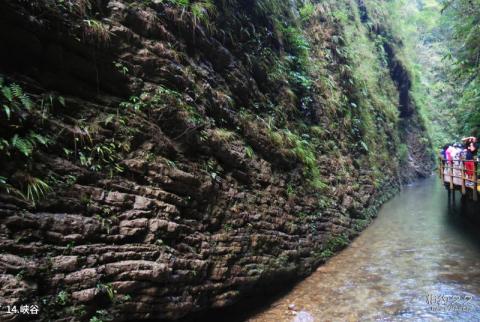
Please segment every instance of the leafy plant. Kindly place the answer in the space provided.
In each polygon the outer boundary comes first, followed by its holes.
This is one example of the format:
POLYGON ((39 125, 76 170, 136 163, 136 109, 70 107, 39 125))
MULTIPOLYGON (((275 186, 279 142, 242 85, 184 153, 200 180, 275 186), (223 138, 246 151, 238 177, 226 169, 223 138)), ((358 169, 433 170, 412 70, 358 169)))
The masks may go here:
POLYGON ((9 191, 8 190, 9 186, 7 182, 7 178, 2 176, 0 176, 0 189, 5 190, 9 191))
POLYGON ((330 237, 330 238, 327 242, 323 250, 320 252, 319 257, 325 260, 326 259, 333 256, 335 252, 348 245, 349 241, 347 236, 342 234, 343 235, 334 236, 330 237))
POLYGON ((156 108, 164 108, 168 105, 179 106, 184 106, 182 99, 182 95, 178 92, 165 87, 160 85, 155 90, 153 93, 143 93, 139 96, 131 96, 128 101, 120 103, 120 107, 123 108, 132 109, 136 111, 147 111, 156 108))
POLYGON ((26 156, 26 157, 30 156, 33 150, 33 145, 31 141, 25 138, 22 138, 17 135, 19 134, 15 134, 11 140, 10 144, 11 148, 16 149, 26 156))
POLYGON ((95 315, 96 316, 91 317, 89 321, 90 322, 103 322, 106 320, 103 320, 95 315))
POLYGON ((56 298, 56 302, 61 305, 64 306, 69 303, 70 299, 69 294, 65 291, 63 290, 58 293, 56 298))
POLYGON ((26 199, 30 201, 35 205, 36 202, 44 197, 47 193, 51 191, 51 188, 47 183, 40 179, 35 177, 29 176, 27 177, 26 190, 26 199))
POLYGON ((407 162, 408 160, 408 153, 409 155, 408 146, 405 144, 400 144, 399 148, 398 149, 398 158, 401 164, 403 164, 407 162))
MULTIPOLYGON (((68 13, 78 17, 85 17, 92 8, 92 4, 91 4, 90 0, 46 0, 42 1, 46 8, 51 11, 56 13, 63 12, 68 12, 68 13)), ((31 1, 32 5, 39 1, 31 1)))
POLYGON ((309 55, 310 47, 309 43, 304 34, 299 28, 293 26, 283 27, 282 31, 285 37, 286 43, 288 47, 292 54, 300 59, 303 63, 307 60, 309 55))
POLYGON ((25 173, 16 174, 14 180, 18 185, 14 186, 10 183, 8 178, 0 176, 0 189, 10 194, 14 194, 35 206, 36 202, 44 198, 52 189, 49 184, 42 180, 25 173))
POLYGON ((233 141, 236 135, 235 133, 226 129, 220 128, 218 128, 213 131, 212 136, 216 139, 223 142, 228 142, 233 141))
POLYGON ((96 314, 90 318, 89 322, 105 322, 112 321, 113 319, 108 312, 109 311, 103 310, 98 310, 94 313, 96 314))
POLYGON ((250 146, 246 146, 245 149, 245 153, 247 157, 251 159, 253 158, 255 153, 254 152, 253 148, 250 146))
POLYGON ((300 9, 299 11, 300 15, 302 21, 308 21, 313 15, 315 8, 311 1, 307 0, 308 1, 305 1, 303 5, 300 9))
POLYGON ((91 40, 96 41, 100 43, 105 43, 109 42, 111 37, 111 33, 109 30, 107 25, 100 21, 93 19, 86 19, 82 22, 84 22, 84 37, 91 40))
POLYGON ((213 0, 198 0, 194 1, 186 0, 162 0, 175 6, 180 7, 182 11, 181 17, 182 19, 185 12, 189 12, 192 19, 193 29, 195 29, 199 24, 203 24, 210 31, 213 27, 209 20, 217 15, 217 9, 213 0))
POLYGON ((0 94, 1 92, 0 100, 1 106, 4 113, 8 120, 15 113, 19 118, 23 119, 27 116, 24 112, 32 109, 33 103, 28 95, 24 93, 22 88, 18 84, 12 83, 9 85, 5 84, 4 78, 0 74, 0 94))
POLYGON ((109 170, 111 175, 123 172, 123 167, 119 163, 122 151, 128 152, 129 146, 116 141, 114 137, 92 145, 87 145, 81 148, 81 149, 78 153, 78 159, 81 165, 88 168, 93 171, 109 170))
POLYGON ((7 156, 10 156, 12 150, 16 150, 23 154, 26 157, 30 157, 32 154, 37 144, 40 144, 45 146, 49 144, 49 139, 37 133, 30 131, 28 135, 24 137, 20 137, 17 133, 12 137, 10 141, 3 140, 0 144, 0 151, 4 150, 7 156))
POLYGON ((204 24, 209 29, 213 28, 209 21, 210 18, 216 16, 217 12, 215 5, 212 0, 200 0, 192 3, 190 9, 192 13, 193 19, 194 28, 200 23, 204 24))
POLYGON ((103 229, 106 229, 107 234, 110 234, 111 229, 112 225, 112 220, 108 218, 105 218, 100 215, 97 214, 95 217, 100 221, 102 230, 103 229))
POLYGON ((294 185, 290 183, 287 184, 287 188, 286 190, 287 194, 289 197, 294 195, 295 191, 294 185))
POLYGON ((174 169, 177 168, 177 165, 175 161, 167 159, 164 159, 165 162, 169 167, 174 169))
POLYGON ((27 272, 25 271, 27 270, 23 270, 23 269, 19 271, 15 276, 16 279, 20 281, 21 280, 23 280, 27 272))
POLYGON ((129 71, 128 67, 122 62, 120 61, 114 61, 113 63, 115 67, 116 67, 118 71, 124 75, 127 75, 129 71))
POLYGON ((80 318, 84 317, 87 313, 87 311, 85 307, 85 305, 74 305, 72 306, 68 306, 66 309, 66 313, 74 316, 80 318))
POLYGON ((6 137, 0 138, 0 151, 11 157, 12 151, 18 151, 26 157, 30 157, 32 154, 37 144, 44 145, 49 145, 50 139, 32 130, 29 131, 27 135, 23 136, 14 132, 23 126, 23 121, 27 118, 28 112, 32 110, 34 106, 34 104, 28 95, 23 90, 20 86, 14 83, 7 85, 0 75, 0 103, 7 119, 7 125, 14 129, 12 132, 14 133, 10 138, 6 137), (15 116, 15 120, 11 119, 15 116))

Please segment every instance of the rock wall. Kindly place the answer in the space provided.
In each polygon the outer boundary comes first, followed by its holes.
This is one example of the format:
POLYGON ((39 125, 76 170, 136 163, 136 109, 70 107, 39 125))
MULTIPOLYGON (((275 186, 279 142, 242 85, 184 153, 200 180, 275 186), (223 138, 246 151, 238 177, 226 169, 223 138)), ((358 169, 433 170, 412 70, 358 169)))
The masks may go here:
MULTIPOLYGON (((39 321, 106 321, 175 320, 206 309, 228 306, 254 290, 269 288, 271 283, 295 279, 307 275, 359 233, 375 215, 379 206, 399 188, 403 167, 396 157, 403 126, 401 117, 419 118, 413 103, 408 115, 390 116, 370 95, 356 99, 360 86, 351 74, 352 61, 342 50, 347 47, 341 19, 335 17, 336 1, 315 5, 315 10, 304 25, 310 58, 323 64, 306 72, 289 60, 293 54, 305 58, 294 29, 278 26, 256 7, 263 2, 216 2, 217 12, 208 22, 195 15, 192 7, 181 8, 172 1, 66 1, 63 6, 54 1, 4 1, 0 5, 0 70, 6 84, 18 83, 36 104, 17 119, 2 114, 0 134, 8 143, 33 131, 48 139, 48 144, 37 144, 30 156, 12 149, 0 157, 0 176, 9 180, 0 195, 0 305, 38 304, 40 308, 39 321), (47 185, 41 198, 28 198, 28 191, 39 179, 47 185), (370 130, 361 122, 376 118, 370 130), (354 110, 365 101, 369 108, 354 110)), ((370 38, 372 31, 366 27, 369 2, 362 1, 362 20, 355 2, 344 1, 353 16, 346 18, 355 30, 370 38)), ((386 78, 374 80, 376 84, 390 84, 393 94, 383 93, 397 108, 399 91, 395 89, 395 76, 385 69, 386 78)), ((428 153, 410 153, 411 162, 428 170, 432 164, 428 153)), ((289 12, 274 13, 299 25, 299 7, 288 3, 289 12)), ((408 130, 417 142, 424 129, 407 120, 408 130)), ((22 320, 26 316, 0 311, 1 320, 22 320)), ((421 142, 415 148, 424 151, 428 142, 421 142)))

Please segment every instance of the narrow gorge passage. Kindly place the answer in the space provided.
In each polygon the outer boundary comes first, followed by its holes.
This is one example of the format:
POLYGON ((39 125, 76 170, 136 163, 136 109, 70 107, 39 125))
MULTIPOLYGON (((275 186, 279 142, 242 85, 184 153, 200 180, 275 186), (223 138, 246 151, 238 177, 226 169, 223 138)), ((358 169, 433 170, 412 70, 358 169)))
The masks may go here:
POLYGON ((459 204, 449 207, 446 192, 435 177, 409 186, 381 208, 378 218, 350 246, 317 270, 314 274, 300 283, 287 295, 273 303, 264 311, 246 320, 256 322, 279 321, 463 321, 480 321, 479 301, 480 297, 480 241, 473 231, 469 232, 459 204), (433 303, 441 296, 457 296, 457 303, 449 307, 453 302, 451 297, 447 305, 433 303))

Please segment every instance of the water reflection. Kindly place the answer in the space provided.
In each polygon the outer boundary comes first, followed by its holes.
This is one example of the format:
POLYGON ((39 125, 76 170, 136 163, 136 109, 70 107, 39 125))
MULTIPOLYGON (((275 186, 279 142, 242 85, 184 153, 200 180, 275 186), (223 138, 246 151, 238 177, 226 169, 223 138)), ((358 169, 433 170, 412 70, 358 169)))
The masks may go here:
POLYGON ((480 245, 476 227, 461 215, 462 207, 458 194, 455 204, 448 205, 447 194, 435 177, 408 187, 384 206, 375 222, 353 242, 351 246, 332 259, 308 278, 294 287, 290 293, 274 302, 264 311, 248 319, 248 321, 403 321, 480 321, 480 245))

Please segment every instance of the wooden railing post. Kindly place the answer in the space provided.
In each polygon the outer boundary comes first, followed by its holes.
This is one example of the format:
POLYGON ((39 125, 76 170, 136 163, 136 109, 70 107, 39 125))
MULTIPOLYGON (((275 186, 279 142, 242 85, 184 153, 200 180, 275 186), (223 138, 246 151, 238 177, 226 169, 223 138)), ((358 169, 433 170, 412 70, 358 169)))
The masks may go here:
POLYGON ((460 160, 461 164, 461 191, 462 195, 465 195, 466 191, 465 186, 465 169, 464 160, 462 159, 460 160))
POLYGON ((473 200, 476 201, 478 200, 478 192, 477 188, 478 184, 477 176, 478 162, 474 162, 473 180, 473 200))
POLYGON ((440 173, 440 177, 443 184, 444 182, 444 159, 440 157, 440 167, 439 165, 440 173))
POLYGON ((453 165, 454 167, 453 159, 449 165, 450 179, 450 190, 454 190, 453 175, 453 165))

